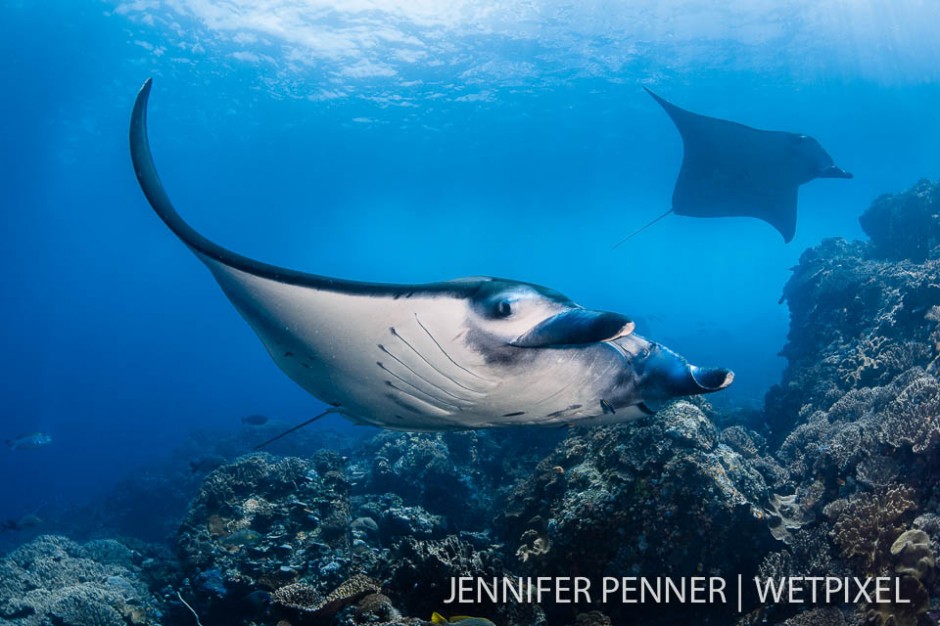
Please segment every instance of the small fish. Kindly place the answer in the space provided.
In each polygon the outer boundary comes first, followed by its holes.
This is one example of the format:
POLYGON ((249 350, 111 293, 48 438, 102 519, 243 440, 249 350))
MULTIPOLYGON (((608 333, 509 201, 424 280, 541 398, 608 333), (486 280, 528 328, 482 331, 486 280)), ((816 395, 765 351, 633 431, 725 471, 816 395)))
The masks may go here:
POLYGON ((52 438, 47 434, 39 432, 22 435, 11 439, 7 439, 5 443, 10 450, 27 449, 36 449, 51 444, 52 438))
POLYGON ((261 538, 261 534, 251 529, 240 529, 222 539, 222 543, 229 546, 236 546, 240 547, 245 545, 257 543, 261 538))
POLYGON ((34 514, 27 514, 17 520, 15 519, 11 519, 0 522, 0 531, 21 531, 36 527, 43 524, 43 520, 34 514))
POLYGON ((445 626, 459 624, 459 626, 496 626, 493 622, 487 619, 483 618, 464 616, 453 616, 448 620, 438 613, 434 612, 431 618, 431 623, 445 626))
POLYGON ((266 416, 258 414, 253 414, 251 415, 244 416, 240 419, 243 425, 256 426, 260 426, 266 424, 270 419, 266 416))

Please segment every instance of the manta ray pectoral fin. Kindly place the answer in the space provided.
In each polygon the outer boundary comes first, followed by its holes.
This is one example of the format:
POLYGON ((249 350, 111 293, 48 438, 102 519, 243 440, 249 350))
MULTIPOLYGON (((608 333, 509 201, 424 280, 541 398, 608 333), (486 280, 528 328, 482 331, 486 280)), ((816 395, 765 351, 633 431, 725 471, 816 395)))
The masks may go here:
POLYGON ((775 195, 767 194, 765 211, 763 215, 755 216, 765 221, 778 230, 784 239, 785 243, 789 243, 795 235, 797 223, 797 205, 798 189, 793 187, 779 189, 775 195))
POLYGON ((605 341, 628 335, 634 330, 635 325, 633 321, 619 313, 603 312, 582 309, 570 309, 546 319, 510 343, 514 347, 533 348, 567 345, 577 345, 605 341))
POLYGON ((644 90, 665 110, 679 130, 682 134, 698 118, 705 117, 698 114, 693 113, 674 104, 666 100, 645 86, 644 90))
POLYGON ((157 215, 184 244, 188 247, 214 272, 219 268, 236 270, 241 273, 279 284, 359 295, 398 297, 408 297, 416 292, 464 296, 469 293, 473 293, 482 279, 476 278, 419 285, 397 285, 347 280, 298 271, 261 262, 234 252, 206 238, 190 226, 180 215, 172 203, 158 175, 150 148, 147 127, 148 103, 153 81, 148 78, 139 90, 132 112, 129 136, 131 156, 136 176, 144 194, 157 215))

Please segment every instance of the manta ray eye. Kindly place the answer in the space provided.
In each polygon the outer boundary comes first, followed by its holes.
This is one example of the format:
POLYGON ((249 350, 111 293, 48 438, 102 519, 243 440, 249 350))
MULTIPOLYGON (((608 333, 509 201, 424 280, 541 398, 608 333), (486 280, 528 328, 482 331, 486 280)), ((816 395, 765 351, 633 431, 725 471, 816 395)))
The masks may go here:
POLYGON ((510 302, 505 300, 501 300, 496 303, 495 309, 495 314, 497 317, 504 318, 509 317, 512 313, 512 308, 510 302))

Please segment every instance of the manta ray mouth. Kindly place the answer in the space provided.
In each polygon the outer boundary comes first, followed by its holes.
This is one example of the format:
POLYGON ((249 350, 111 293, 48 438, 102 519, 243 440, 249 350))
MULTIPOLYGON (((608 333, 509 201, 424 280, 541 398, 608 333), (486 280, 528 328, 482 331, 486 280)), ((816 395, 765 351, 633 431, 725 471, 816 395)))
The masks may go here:
POLYGON ((728 369, 720 368, 706 368, 695 366, 690 366, 690 373, 695 383, 700 387, 702 391, 708 392, 717 391, 725 388, 733 382, 734 378, 734 373, 728 369))

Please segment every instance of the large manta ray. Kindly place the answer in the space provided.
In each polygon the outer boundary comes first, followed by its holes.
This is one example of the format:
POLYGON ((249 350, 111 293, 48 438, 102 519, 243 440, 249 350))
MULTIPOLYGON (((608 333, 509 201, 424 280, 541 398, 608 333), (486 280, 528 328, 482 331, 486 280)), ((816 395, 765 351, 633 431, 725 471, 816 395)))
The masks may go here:
POLYGON ((668 114, 681 134, 684 145, 684 157, 673 195, 671 212, 678 215, 705 217, 750 216, 766 221, 779 231, 788 244, 796 231, 798 186, 817 178, 853 178, 851 174, 834 165, 834 161, 815 139, 803 134, 755 129, 735 122, 709 117, 684 110, 646 89, 668 114))
POLYGON ((418 285, 398 285, 348 281, 284 269, 249 259, 213 243, 191 228, 175 210, 158 176, 150 152, 146 123, 151 82, 148 78, 137 96, 130 127, 131 154, 139 184, 156 213, 208 268, 280 368, 300 386, 352 421, 396 429, 432 431, 518 425, 594 424, 625 421, 651 412, 643 402, 715 391, 730 385, 734 375, 729 370, 694 367, 666 348, 632 333, 635 324, 621 314, 586 310, 554 290, 526 283, 487 277, 468 278, 418 285))

